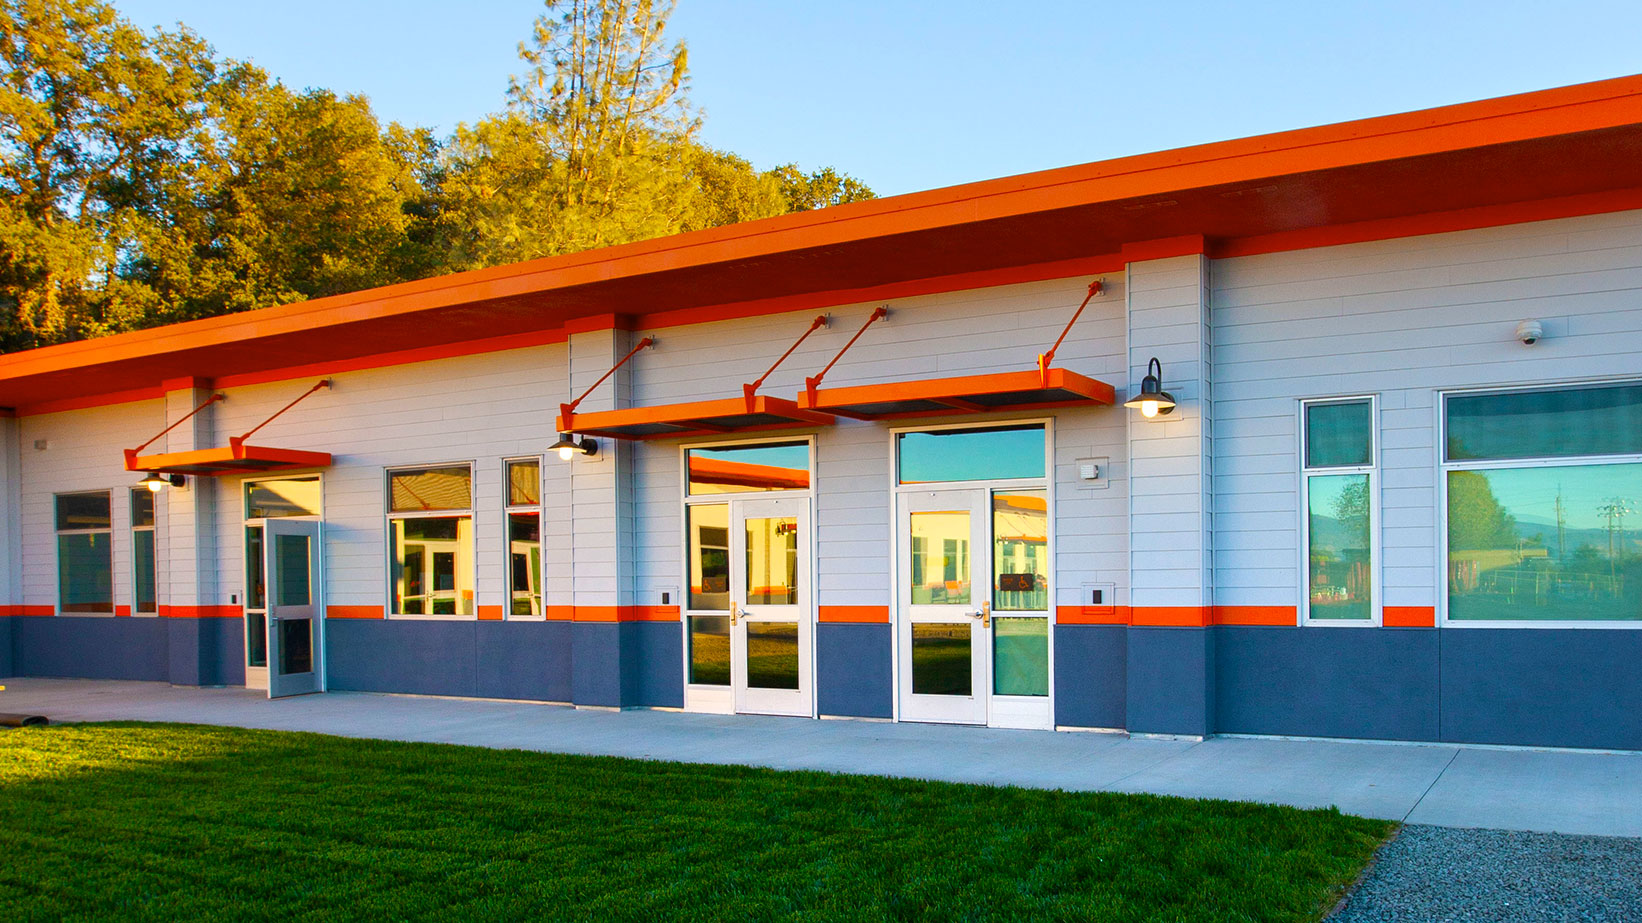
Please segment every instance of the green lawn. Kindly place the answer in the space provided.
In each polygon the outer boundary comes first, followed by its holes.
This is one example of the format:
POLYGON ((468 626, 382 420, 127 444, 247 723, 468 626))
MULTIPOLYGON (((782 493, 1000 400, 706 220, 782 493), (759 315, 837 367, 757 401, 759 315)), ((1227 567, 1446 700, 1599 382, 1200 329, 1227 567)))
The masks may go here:
POLYGON ((1070 793, 346 739, 318 735, 178 725, 124 723, 0 731, 0 919, 241 920, 445 919, 706 920, 1317 920, 1356 875, 1393 825, 1333 812, 1140 796, 1070 793))

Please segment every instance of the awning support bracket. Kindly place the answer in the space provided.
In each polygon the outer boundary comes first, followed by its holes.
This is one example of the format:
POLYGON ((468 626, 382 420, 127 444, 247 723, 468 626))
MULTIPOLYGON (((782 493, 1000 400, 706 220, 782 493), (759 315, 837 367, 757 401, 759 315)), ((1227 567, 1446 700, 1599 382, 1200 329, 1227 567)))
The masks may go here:
POLYGON ((643 339, 579 396, 569 403, 561 404, 561 411, 558 428, 560 432, 571 432, 574 412, 578 405, 639 352, 655 345, 655 337, 647 337, 643 339))
POLYGON ((805 388, 812 407, 815 403, 815 398, 819 385, 829 371, 868 329, 876 321, 887 318, 889 311, 888 305, 880 305, 871 315, 866 322, 855 335, 851 338, 827 365, 817 375, 805 378, 805 388))
POLYGON ((221 392, 214 392, 210 397, 187 414, 175 421, 153 437, 134 449, 129 449, 124 452, 129 470, 135 458, 146 448, 212 404, 225 399, 226 395, 221 392))
POLYGON ((230 437, 229 441, 231 449, 236 457, 242 454, 241 447, 253 434, 267 425, 303 400, 320 390, 332 388, 332 380, 327 378, 319 381, 308 390, 244 434, 238 437, 230 437))
POLYGON ((772 373, 813 333, 829 324, 829 315, 823 314, 816 317, 808 329, 755 381, 743 384, 744 399, 749 413, 754 411, 756 391, 772 373))
POLYGON ((1052 347, 1045 353, 1038 355, 1038 367, 1040 379, 1043 387, 1047 388, 1049 384, 1049 370, 1058 349, 1089 302, 1103 291, 1103 279, 1096 279, 1089 284, 1088 293, 1052 347))

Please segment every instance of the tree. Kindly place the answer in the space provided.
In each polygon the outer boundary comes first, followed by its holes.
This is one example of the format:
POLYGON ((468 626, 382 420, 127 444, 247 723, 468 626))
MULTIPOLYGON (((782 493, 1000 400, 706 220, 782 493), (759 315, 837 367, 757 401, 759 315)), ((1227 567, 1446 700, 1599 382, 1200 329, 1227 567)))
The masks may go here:
POLYGON ((1448 499, 1449 547, 1454 550, 1472 551, 1515 548, 1518 544, 1517 524, 1515 519, 1496 498, 1485 474, 1471 471, 1456 471, 1448 473, 1448 499))
POLYGON ((805 211, 874 198, 875 194, 863 183, 830 167, 804 174, 795 164, 789 163, 775 168, 770 172, 779 183, 788 211, 805 211))

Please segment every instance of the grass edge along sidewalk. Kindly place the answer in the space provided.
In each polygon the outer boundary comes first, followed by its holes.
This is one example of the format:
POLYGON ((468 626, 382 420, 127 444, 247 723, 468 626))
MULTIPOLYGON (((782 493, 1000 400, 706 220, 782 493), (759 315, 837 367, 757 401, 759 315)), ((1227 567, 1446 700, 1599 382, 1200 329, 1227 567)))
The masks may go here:
POLYGON ((33 728, 0 733, 0 917, 7 919, 251 920, 438 919, 915 920, 1048 919, 1210 921, 1313 921, 1332 908, 1396 825, 1325 810, 1111 793, 1081 793, 333 737, 307 733, 124 722, 33 728))

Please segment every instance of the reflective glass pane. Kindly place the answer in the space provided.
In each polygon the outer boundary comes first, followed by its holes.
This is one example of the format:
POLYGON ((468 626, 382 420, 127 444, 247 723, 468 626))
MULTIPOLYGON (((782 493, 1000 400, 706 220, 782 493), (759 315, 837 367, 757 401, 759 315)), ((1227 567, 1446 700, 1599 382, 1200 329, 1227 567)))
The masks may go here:
POLYGON ((265 592, 263 530, 260 526, 246 527, 245 541, 246 571, 246 588, 247 608, 257 610, 265 607, 265 592))
POLYGON ((751 518, 745 521, 746 541, 746 605, 795 605, 798 601, 797 519, 793 517, 751 518))
POLYGON ((1568 466, 1449 472, 1447 476, 1448 532, 1448 618, 1455 620, 1636 620, 1642 615, 1642 464, 1568 466))
POLYGON ((132 528, 153 527, 155 523, 154 513, 155 503, 155 496, 153 492, 145 488, 137 488, 130 491, 131 501, 132 528))
POLYGON ((911 513, 911 573, 909 590, 912 605, 967 605, 971 599, 970 564, 971 514, 967 511, 911 513))
POLYGON ((110 510, 110 498, 107 492, 60 495, 56 499, 56 530, 108 529, 111 525, 110 510))
POLYGON ((747 639, 746 668, 748 686, 754 688, 783 689, 798 689, 799 683, 798 624, 784 622, 746 622, 747 639))
POLYGON ((807 489, 809 485, 809 446, 807 442, 688 449, 686 453, 689 474, 688 491, 690 495, 807 489))
POLYGON ((285 618, 277 621, 280 645, 278 671, 280 675, 298 674, 312 672, 312 620, 307 618, 285 618))
POLYGON ((472 519, 469 515, 391 520, 391 562, 396 614, 473 615, 473 564, 472 519))
POLYGON ((1309 404, 1305 408, 1306 465, 1313 468, 1366 466, 1372 464, 1372 421, 1371 402, 1367 400, 1309 404))
POLYGON ((508 518, 509 538, 510 615, 542 615, 540 517, 539 513, 509 513, 508 518))
POLYGON ((266 649, 267 633, 266 616, 262 613, 250 613, 245 616, 247 640, 247 666, 263 667, 267 665, 266 649))
POLYGON ((277 534, 275 538, 275 558, 274 565, 277 569, 277 591, 276 606, 306 606, 311 604, 310 567, 310 541, 307 535, 277 534))
POLYGON ((1003 618, 993 618, 994 674, 994 693, 1001 695, 1034 696, 1048 696, 1048 621, 1044 618, 1003 618))
POLYGON ((1471 460, 1623 454, 1642 454, 1642 384, 1451 396, 1446 401, 1447 452, 1449 460, 1471 460))
POLYGON ((1309 501, 1308 522, 1309 526, 1308 575, 1310 617, 1316 619, 1345 619, 1366 620, 1372 618, 1371 597, 1372 573, 1369 475, 1364 474, 1309 476, 1308 481, 1309 501))
POLYGON ((471 507, 471 471, 467 465, 459 466, 405 470, 390 472, 391 511, 396 512, 417 512, 443 510, 463 510, 471 507))
POLYGON ((244 491, 245 519, 320 516, 321 500, 320 479, 314 476, 245 483, 244 491))
POLYGON ((58 536, 59 606, 63 613, 113 613, 111 553, 111 535, 106 532, 63 534, 58 536))
POLYGON ((687 510, 687 521, 690 568, 689 609, 727 611, 730 603, 729 582, 729 506, 722 504, 691 505, 687 510))
POLYGON ((945 431, 902 433, 897 436, 899 475, 901 483, 920 483, 1044 477, 1046 473, 1045 432, 1042 425, 1010 427, 993 427, 945 431))
POLYGON ((1004 611, 1046 611, 1048 607, 1047 496, 1046 491, 999 491, 993 493, 993 609, 1004 611))
POLYGON ((911 628, 912 692, 922 695, 954 695, 969 696, 973 694, 972 671, 971 624, 914 623, 911 628))
POLYGON ((540 461, 535 459, 508 461, 507 468, 510 506, 525 506, 538 505, 540 497, 540 461))
POLYGON ((729 618, 725 616, 689 616, 690 670, 689 682, 693 684, 727 686, 731 683, 731 654, 729 618))
POLYGON ((151 529, 144 529, 133 532, 133 549, 134 611, 141 613, 152 613, 157 612, 155 546, 155 532, 151 529))

